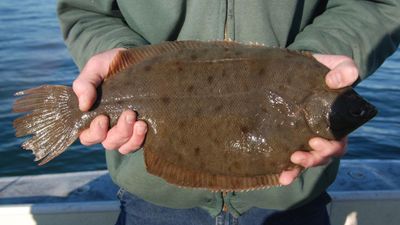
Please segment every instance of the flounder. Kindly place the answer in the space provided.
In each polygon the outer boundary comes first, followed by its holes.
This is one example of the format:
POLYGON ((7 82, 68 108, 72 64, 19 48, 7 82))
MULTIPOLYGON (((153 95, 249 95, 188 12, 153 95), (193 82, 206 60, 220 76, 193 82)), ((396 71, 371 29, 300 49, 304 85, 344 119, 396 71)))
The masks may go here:
POLYGON ((78 100, 70 87, 48 85, 19 92, 20 97, 14 104, 14 112, 32 112, 13 121, 17 136, 34 135, 23 143, 22 147, 33 151, 39 164, 43 165, 66 150, 77 138, 82 130, 88 127, 95 116, 102 114, 108 116, 112 127, 125 109, 134 109, 149 127, 143 148, 147 170, 173 184, 185 187, 204 188, 216 191, 241 191, 277 185, 280 172, 294 167, 290 160, 291 154, 297 150, 310 150, 308 139, 317 136, 329 139, 341 139, 376 115, 376 109, 362 98, 350 87, 332 91, 325 84, 325 76, 329 70, 309 54, 282 49, 228 42, 177 41, 135 48, 119 52, 111 64, 107 78, 98 89, 98 98, 90 112, 81 112, 78 108, 78 100))

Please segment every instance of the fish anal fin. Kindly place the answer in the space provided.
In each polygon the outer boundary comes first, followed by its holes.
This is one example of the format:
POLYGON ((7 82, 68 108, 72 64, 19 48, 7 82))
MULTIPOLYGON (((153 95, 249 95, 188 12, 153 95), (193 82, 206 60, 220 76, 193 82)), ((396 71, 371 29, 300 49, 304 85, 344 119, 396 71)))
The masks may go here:
POLYGON ((211 191, 220 192, 247 191, 268 188, 274 186, 279 186, 279 174, 270 174, 247 177, 237 176, 228 176, 211 174, 206 172, 189 170, 172 163, 170 163, 164 160, 149 149, 145 148, 144 153, 146 167, 148 172, 152 174, 160 177, 172 184, 182 187, 207 189, 211 191))

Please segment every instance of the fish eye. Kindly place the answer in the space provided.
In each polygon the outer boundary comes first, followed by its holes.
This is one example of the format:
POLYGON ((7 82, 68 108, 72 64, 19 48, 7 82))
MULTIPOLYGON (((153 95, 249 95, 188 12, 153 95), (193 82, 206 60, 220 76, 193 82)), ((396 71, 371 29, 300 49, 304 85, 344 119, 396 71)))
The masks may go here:
POLYGON ((352 108, 354 109, 350 109, 350 114, 355 117, 361 117, 365 115, 366 114, 366 110, 365 109, 355 108, 357 109, 352 108))

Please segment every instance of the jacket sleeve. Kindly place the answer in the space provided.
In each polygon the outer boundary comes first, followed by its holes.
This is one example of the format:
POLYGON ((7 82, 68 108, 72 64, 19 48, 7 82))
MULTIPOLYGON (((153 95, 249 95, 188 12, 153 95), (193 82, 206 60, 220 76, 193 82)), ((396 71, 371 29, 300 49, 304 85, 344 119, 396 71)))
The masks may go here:
POLYGON ((97 53, 117 47, 131 47, 146 44, 145 39, 127 25, 122 16, 115 0, 98 0, 94 1, 90 0, 59 0, 58 3, 57 11, 64 40, 76 64, 81 70, 90 57, 97 53))
POLYGON ((346 55, 353 58, 359 68, 361 80, 375 71, 383 62, 389 56, 396 50, 400 40, 400 0, 329 0, 327 3, 325 11, 314 19, 313 23, 307 26, 296 36, 295 41, 288 47, 292 49, 303 50, 327 54, 333 54, 346 55))

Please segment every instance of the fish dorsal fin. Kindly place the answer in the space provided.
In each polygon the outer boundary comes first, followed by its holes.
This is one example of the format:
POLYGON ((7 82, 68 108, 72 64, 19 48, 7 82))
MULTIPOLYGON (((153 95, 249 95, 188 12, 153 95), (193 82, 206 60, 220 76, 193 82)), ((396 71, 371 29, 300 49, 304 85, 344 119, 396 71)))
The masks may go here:
POLYGON ((120 51, 114 58, 110 65, 108 75, 107 73, 106 79, 111 77, 130 66, 135 65, 143 61, 166 53, 173 52, 183 49, 195 49, 199 48, 204 47, 206 42, 194 41, 177 41, 173 42, 164 42, 159 44, 142 46, 120 51))
POLYGON ((105 80, 110 78, 117 74, 119 72, 123 70, 129 66, 135 64, 135 60, 136 61, 134 57, 132 57, 128 50, 122 50, 117 53, 117 54, 113 59, 109 67, 108 73, 105 78, 105 80))
POLYGON ((190 40, 186 41, 180 41, 164 42, 159 44, 142 46, 120 51, 114 58, 111 64, 110 63, 109 71, 105 79, 111 78, 113 76, 130 66, 135 65, 145 60, 167 53, 175 52, 184 49, 189 49, 212 48, 234 48, 238 46, 261 47, 264 46, 252 43, 244 45, 238 42, 232 41, 197 41, 190 40))

